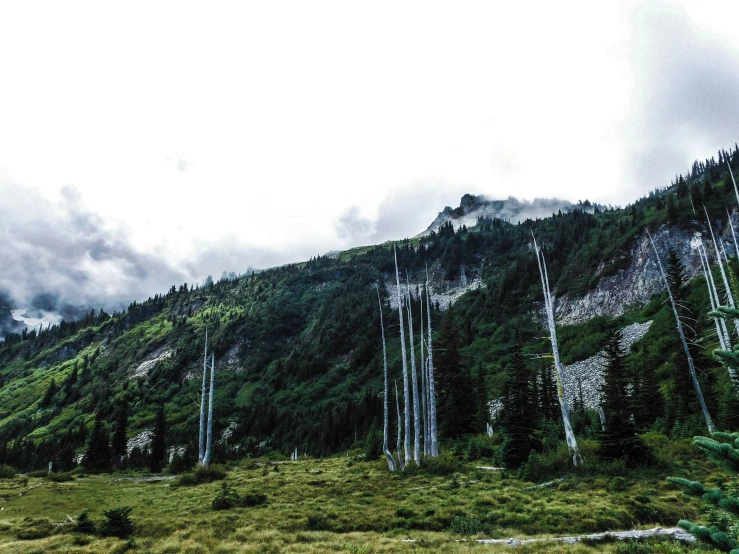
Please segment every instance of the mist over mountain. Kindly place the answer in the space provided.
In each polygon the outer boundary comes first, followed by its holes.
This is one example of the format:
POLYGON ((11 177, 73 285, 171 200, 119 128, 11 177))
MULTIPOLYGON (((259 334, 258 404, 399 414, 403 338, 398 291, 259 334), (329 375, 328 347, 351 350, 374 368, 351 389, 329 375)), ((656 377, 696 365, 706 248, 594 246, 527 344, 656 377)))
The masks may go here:
MULTIPOLYGON (((63 187, 59 201, 51 201, 37 190, 0 177, 0 193, 5 200, 0 210, 3 224, 0 228, 0 239, 4 245, 0 255, 0 339, 8 333, 80 319, 91 310, 122 311, 132 300, 141 301, 174 285, 203 283, 207 276, 231 278, 252 271, 252 267, 266 268, 306 260, 311 254, 305 243, 297 243, 292 250, 256 248, 233 236, 200 244, 191 258, 183 260, 174 259, 164 247, 152 253, 136 248, 126 227, 105 220, 86 206, 80 193, 72 186, 63 187)), ((356 209, 351 209, 335 221, 337 237, 355 245, 402 239, 428 223, 426 214, 434 212, 444 195, 440 184, 405 197, 403 191, 383 202, 376 220, 364 220, 356 209), (416 205, 419 209, 409 214, 408 205, 416 205)), ((458 209, 444 208, 423 234, 438 229, 443 222, 452 221, 456 229, 461 225, 474 226, 479 217, 501 218, 512 222, 543 217, 572 208, 571 202, 555 199, 518 200, 512 197, 505 200, 489 200, 480 195, 465 194, 458 209)))
MULTIPOLYGON (((436 231, 445 223, 451 222, 455 230, 463 226, 470 227, 477 225, 479 218, 495 218, 517 223, 530 219, 538 219, 550 216, 558 212, 567 212, 575 205, 571 202, 554 198, 536 198, 532 201, 522 200, 510 196, 505 200, 491 200, 482 195, 465 194, 461 199, 459 207, 454 209, 448 206, 443 210, 420 236, 436 231)), ((577 204, 582 209, 593 211, 593 207, 589 202, 577 204)))

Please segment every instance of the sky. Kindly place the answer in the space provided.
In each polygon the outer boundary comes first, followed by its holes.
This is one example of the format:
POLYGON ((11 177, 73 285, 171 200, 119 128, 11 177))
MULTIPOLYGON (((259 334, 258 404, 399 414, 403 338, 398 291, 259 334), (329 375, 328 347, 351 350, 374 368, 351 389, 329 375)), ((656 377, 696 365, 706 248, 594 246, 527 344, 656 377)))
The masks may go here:
POLYGON ((174 283, 202 281, 205 275, 304 260, 319 253, 416 235, 447 205, 454 207, 465 192, 490 197, 586 199, 624 205, 687 170, 694 159, 707 157, 739 140, 739 3, 729 1, 547 2, 134 2, 0 2, 0 245, 0 297, 17 306, 47 304, 127 303, 165 290, 174 283))

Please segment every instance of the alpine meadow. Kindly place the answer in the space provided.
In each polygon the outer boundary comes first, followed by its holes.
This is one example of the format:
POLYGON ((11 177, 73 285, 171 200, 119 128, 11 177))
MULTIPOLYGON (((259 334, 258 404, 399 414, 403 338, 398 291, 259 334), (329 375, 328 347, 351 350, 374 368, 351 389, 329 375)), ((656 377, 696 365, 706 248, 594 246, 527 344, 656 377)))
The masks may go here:
POLYGON ((0 551, 5 552, 222 552, 587 552, 593 550, 618 553, 739 552, 739 310, 738 191, 739 146, 694 164, 688 173, 624 207, 548 201, 553 215, 515 222, 498 215, 518 203, 465 195, 459 208, 449 208, 421 235, 195 285, 183 283, 117 313, 93 310, 77 320, 7 334, 0 346, 0 551))

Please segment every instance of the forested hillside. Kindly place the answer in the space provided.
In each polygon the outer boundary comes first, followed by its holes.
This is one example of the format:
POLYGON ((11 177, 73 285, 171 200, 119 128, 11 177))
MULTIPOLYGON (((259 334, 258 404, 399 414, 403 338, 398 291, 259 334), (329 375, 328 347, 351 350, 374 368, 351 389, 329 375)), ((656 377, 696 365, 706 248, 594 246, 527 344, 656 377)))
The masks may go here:
MULTIPOLYGON (((669 228, 708 236, 703 204, 713 222, 726 229, 727 211, 739 208, 727 164, 739 165, 739 148, 694 165, 688 174, 624 208, 606 208, 586 202, 548 218, 514 224, 498 219, 481 219, 476 226, 455 229, 449 222, 425 237, 368 247, 199 286, 182 284, 120 313, 91 312, 83 319, 41 330, 8 335, 0 350, 0 461, 25 471, 54 465, 67 470, 99 434, 130 438, 154 427, 157 414, 163 407, 168 448, 174 448, 173 466, 188 467, 196 462, 202 359, 206 329, 215 359, 215 461, 295 451, 321 457, 360 444, 370 456, 382 455, 382 349, 376 284, 382 297, 391 384, 400 374, 400 341, 397 316, 390 299, 394 276, 393 245, 402 275, 407 271, 414 294, 411 307, 416 331, 421 327, 419 293, 425 285, 427 267, 434 306, 432 310, 441 439, 457 455, 515 465, 531 459, 528 451, 555 451, 563 437, 550 370, 550 346, 542 314, 543 298, 531 233, 543 248, 555 297, 578 298, 632 264, 631 247, 649 231, 658 236, 669 228), (522 408, 510 390, 527 389, 528 442, 509 447, 520 422, 510 420, 510 411, 522 408), (489 416, 489 401, 503 397, 504 409, 493 421, 489 416), (467 290, 450 306, 443 291, 467 290), (496 429, 492 440, 485 434, 488 422, 496 429)), ((652 321, 649 331, 624 355, 622 376, 637 429, 681 438, 705 431, 669 306, 659 295, 643 306, 631 306, 615 319, 607 315, 558 329, 564 363, 581 361, 606 348, 615 330, 630 323, 652 321)), ((663 240, 661 256, 691 326, 690 341, 708 407, 720 429, 739 429, 739 411, 726 369, 712 358, 718 343, 704 278, 687 281, 683 259, 669 253, 663 240)), ((573 424, 579 437, 597 438, 600 427, 598 414, 581 403, 573 407, 573 424)), ((144 439, 122 462, 132 467, 150 465, 151 448, 144 439)), ((725 243, 732 278, 739 270, 731 241, 725 243)))

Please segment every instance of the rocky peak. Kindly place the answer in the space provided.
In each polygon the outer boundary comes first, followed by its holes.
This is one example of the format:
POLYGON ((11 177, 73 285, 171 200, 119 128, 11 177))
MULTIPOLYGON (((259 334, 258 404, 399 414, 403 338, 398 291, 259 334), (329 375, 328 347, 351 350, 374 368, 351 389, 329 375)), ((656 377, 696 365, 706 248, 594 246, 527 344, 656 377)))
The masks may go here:
POLYGON ((445 207, 426 230, 418 236, 422 236, 439 229, 444 223, 451 222, 456 230, 462 226, 472 227, 476 225, 479 218, 495 218, 504 219, 516 223, 528 219, 532 219, 548 217, 560 210, 565 211, 572 209, 574 205, 568 201, 555 198, 537 198, 532 201, 520 200, 514 197, 509 197, 504 200, 490 200, 482 195, 465 194, 461 199, 459 208, 445 207))

